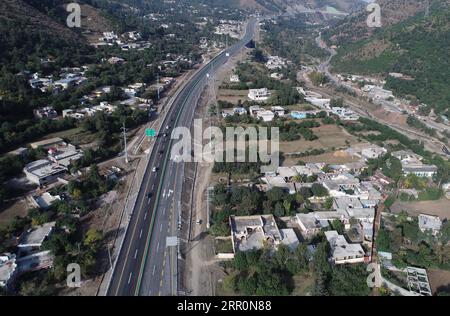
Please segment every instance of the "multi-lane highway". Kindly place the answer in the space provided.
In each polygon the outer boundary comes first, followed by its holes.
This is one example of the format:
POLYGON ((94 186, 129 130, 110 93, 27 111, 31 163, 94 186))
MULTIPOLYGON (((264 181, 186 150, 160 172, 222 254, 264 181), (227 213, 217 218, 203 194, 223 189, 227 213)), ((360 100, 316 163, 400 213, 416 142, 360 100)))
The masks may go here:
POLYGON ((251 19, 248 23, 244 37, 240 41, 217 56, 198 71, 182 89, 174 101, 162 125, 152 151, 148 158, 148 164, 137 199, 118 258, 114 267, 107 293, 111 296, 152 295, 177 295, 176 273, 177 255, 177 249, 176 245, 178 226, 178 217, 181 211, 180 206, 181 196, 184 174, 184 162, 178 163, 170 159, 170 151, 175 140, 169 138, 174 127, 190 127, 194 117, 195 109, 202 91, 206 86, 209 79, 222 65, 226 63, 229 57, 234 55, 253 38, 257 19, 251 19))

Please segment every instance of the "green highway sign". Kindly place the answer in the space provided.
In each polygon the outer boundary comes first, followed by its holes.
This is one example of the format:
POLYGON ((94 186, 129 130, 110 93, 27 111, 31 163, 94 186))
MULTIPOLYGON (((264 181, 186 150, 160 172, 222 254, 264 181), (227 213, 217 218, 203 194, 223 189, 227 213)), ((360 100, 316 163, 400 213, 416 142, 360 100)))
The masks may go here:
POLYGON ((146 136, 149 137, 156 137, 156 133, 157 134, 155 129, 151 128, 147 128, 145 132, 146 136))

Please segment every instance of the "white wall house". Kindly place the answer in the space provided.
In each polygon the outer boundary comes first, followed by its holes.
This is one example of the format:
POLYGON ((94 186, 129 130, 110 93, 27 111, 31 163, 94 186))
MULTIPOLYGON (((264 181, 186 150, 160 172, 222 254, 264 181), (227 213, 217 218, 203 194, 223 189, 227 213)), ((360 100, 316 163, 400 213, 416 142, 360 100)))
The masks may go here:
POLYGON ((237 75, 231 75, 230 78, 230 82, 235 83, 239 83, 240 81, 239 76, 237 75))
POLYGON ((275 117, 275 113, 271 111, 267 110, 263 110, 258 112, 257 113, 257 118, 263 120, 264 122, 268 122, 272 121, 275 117))
POLYGON ((405 175, 413 174, 419 177, 425 177, 430 178, 434 176, 437 172, 437 167, 434 165, 407 165, 403 167, 403 171, 405 175))
POLYGON ((365 260, 365 253, 363 249, 360 244, 352 244, 348 243, 343 235, 339 235, 336 231, 326 231, 325 235, 330 245, 331 249, 331 255, 330 260, 335 264, 359 263, 363 263, 365 260))
POLYGON ((364 158, 369 159, 375 159, 387 153, 387 151, 385 148, 374 145, 368 147, 363 149, 361 153, 364 158))
POLYGON ((270 95, 270 93, 267 88, 263 88, 259 89, 250 89, 248 95, 249 99, 253 100, 254 101, 267 101, 270 95))

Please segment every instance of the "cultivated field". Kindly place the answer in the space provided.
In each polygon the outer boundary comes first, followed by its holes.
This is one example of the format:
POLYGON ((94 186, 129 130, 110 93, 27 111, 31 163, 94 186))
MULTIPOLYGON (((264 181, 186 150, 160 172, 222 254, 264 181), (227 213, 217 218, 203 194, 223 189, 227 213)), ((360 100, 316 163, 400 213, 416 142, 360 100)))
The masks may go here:
POLYGON ((450 219, 450 200, 444 198, 437 201, 428 201, 406 202, 396 201, 391 207, 391 211, 394 213, 399 213, 403 210, 407 212, 410 216, 417 216, 421 213, 438 216, 442 219, 450 219))
POLYGON ((280 142, 280 151, 284 153, 286 158, 283 164, 287 166, 294 165, 300 160, 307 162, 324 162, 330 164, 340 164, 359 161, 357 157, 353 157, 338 149, 340 149, 362 144, 355 136, 351 135, 341 128, 335 125, 323 125, 319 127, 311 129, 318 139, 313 141, 307 141, 303 139, 291 142, 280 142), (313 149, 322 149, 332 151, 320 155, 304 157, 290 157, 285 154, 292 153, 299 153, 311 150, 313 149))
POLYGON ((450 271, 442 270, 427 270, 427 272, 429 279, 432 292, 434 295, 439 288, 441 293, 442 292, 444 287, 445 289, 446 287, 446 292, 450 292, 450 271))

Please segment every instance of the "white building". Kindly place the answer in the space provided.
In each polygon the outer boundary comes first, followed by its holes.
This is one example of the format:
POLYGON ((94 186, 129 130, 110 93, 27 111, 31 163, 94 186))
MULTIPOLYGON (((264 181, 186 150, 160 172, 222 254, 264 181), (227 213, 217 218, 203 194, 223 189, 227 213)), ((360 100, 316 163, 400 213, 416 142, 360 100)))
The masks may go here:
POLYGON ((13 254, 4 254, 0 255, 0 288, 7 290, 11 287, 14 281, 17 274, 17 269, 16 256, 13 254))
POLYGON ((260 106, 256 106, 258 105, 254 106, 250 106, 249 109, 249 114, 254 117, 256 117, 258 112, 261 110, 260 106))
POLYGON ((240 79, 238 75, 231 75, 230 78, 230 82, 235 83, 239 83, 240 81, 240 79))
POLYGON ((339 107, 332 107, 331 112, 336 115, 338 115, 341 120, 348 121, 354 121, 359 119, 359 115, 358 115, 353 111, 347 108, 339 107))
POLYGON ((279 73, 271 73, 270 76, 272 79, 281 80, 284 78, 283 74, 279 73))
POLYGON ((438 168, 434 165, 416 164, 409 164, 405 166, 403 166, 403 171, 405 175, 413 174, 419 177, 425 177, 430 178, 434 176, 437 172, 438 168))
POLYGON ((283 107, 279 106, 272 106, 271 109, 271 111, 275 113, 277 116, 282 117, 285 115, 285 109, 283 107))
POLYGON ((26 176, 29 181, 38 185, 45 185, 52 182, 55 182, 58 178, 63 176, 68 170, 63 166, 57 165, 46 159, 41 159, 27 164, 23 170, 26 176))
POLYGON ((335 264, 359 263, 363 263, 365 260, 365 252, 360 244, 352 244, 348 243, 344 236, 337 233, 337 231, 326 231, 325 235, 330 245, 331 249, 331 256, 330 260, 335 264))
POLYGON ((30 199, 34 207, 38 208, 45 209, 49 208, 54 202, 61 200, 61 197, 58 195, 53 196, 48 192, 46 192, 41 195, 37 196, 31 196, 30 199))
POLYGON ((253 100, 254 101, 267 101, 270 95, 270 93, 267 88, 263 88, 259 89, 250 89, 248 95, 249 99, 253 100))
POLYGON ((24 253, 28 255, 29 254, 40 250, 44 241, 47 239, 53 230, 57 222, 50 222, 33 228, 23 233, 19 239, 19 243, 17 246, 21 255, 24 253))
POLYGON ((275 113, 271 111, 267 110, 262 110, 257 112, 257 118, 263 120, 264 122, 268 122, 272 121, 275 117, 275 113))
POLYGON ((330 108, 330 105, 331 99, 327 99, 314 97, 305 97, 305 100, 315 106, 326 109, 330 108))
POLYGON ((286 63, 285 59, 282 58, 278 56, 268 56, 268 60, 266 64, 266 67, 271 70, 280 69, 284 67, 285 67, 286 63))
POLYGON ((52 119, 57 118, 58 114, 57 113, 52 106, 47 106, 49 107, 45 107, 37 109, 33 111, 35 117, 41 119, 45 118, 52 119))
POLYGON ((418 223, 419 229, 423 232, 427 231, 431 231, 434 236, 436 236, 439 232, 442 226, 442 223, 441 219, 437 216, 433 216, 424 214, 420 214, 418 217, 418 223))
POLYGON ((48 149, 48 157, 50 161, 58 165, 63 167, 68 168, 73 161, 77 161, 83 157, 83 153, 81 150, 77 150, 75 146, 65 143, 57 145, 48 149))
POLYGON ((265 247, 270 247, 276 250, 279 245, 284 244, 293 250, 298 246, 299 241, 293 229, 279 229, 273 215, 257 215, 255 216, 244 216, 238 217, 234 216, 230 216, 229 222, 230 220, 231 233, 233 244, 233 248, 234 252, 239 251, 247 251, 255 249, 261 249, 265 247))
POLYGON ((365 148, 364 148, 361 153, 364 158, 369 159, 375 159, 386 154, 387 152, 387 150, 386 149, 379 146, 373 145, 370 146, 365 148))

